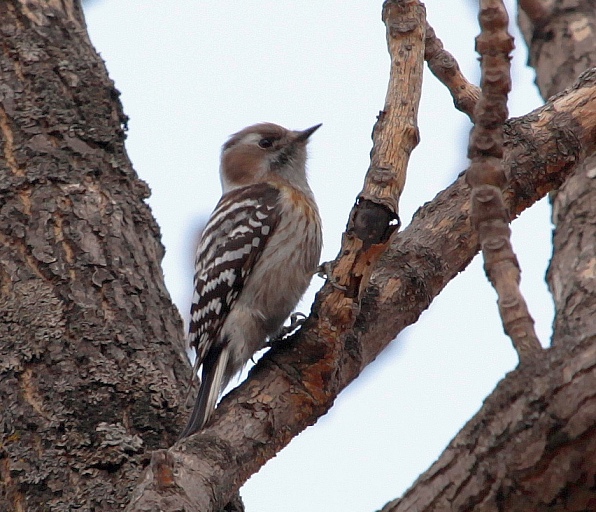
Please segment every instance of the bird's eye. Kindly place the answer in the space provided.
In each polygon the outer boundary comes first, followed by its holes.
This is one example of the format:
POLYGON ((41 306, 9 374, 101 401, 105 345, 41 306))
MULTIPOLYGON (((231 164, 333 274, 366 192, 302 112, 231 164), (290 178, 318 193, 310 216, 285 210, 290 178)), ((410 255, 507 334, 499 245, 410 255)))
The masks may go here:
POLYGON ((267 137, 259 140, 258 145, 260 147, 264 149, 269 148, 273 145, 274 139, 271 137, 267 137))

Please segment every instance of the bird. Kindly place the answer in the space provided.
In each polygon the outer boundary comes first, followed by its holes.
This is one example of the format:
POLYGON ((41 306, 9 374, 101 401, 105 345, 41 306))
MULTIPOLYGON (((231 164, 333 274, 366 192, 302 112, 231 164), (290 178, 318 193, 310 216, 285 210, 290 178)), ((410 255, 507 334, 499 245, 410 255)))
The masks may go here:
POLYGON ((260 123, 248 127, 232 135, 222 147, 220 165, 221 196, 202 233, 195 258, 194 291, 191 304, 188 343, 196 354, 193 376, 200 370, 201 376, 198 394, 186 426, 178 438, 183 439, 204 428, 212 414, 219 396, 234 375, 240 371, 252 356, 281 331, 284 323, 301 298, 317 270, 322 248, 322 226, 317 204, 307 180, 306 164, 308 140, 321 124, 299 131, 289 130, 273 123, 260 123))

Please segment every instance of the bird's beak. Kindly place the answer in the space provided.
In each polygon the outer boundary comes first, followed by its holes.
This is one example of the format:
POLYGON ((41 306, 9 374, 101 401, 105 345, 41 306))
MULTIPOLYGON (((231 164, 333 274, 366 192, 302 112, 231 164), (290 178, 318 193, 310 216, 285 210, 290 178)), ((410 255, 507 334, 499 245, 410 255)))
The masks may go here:
POLYGON ((321 126, 322 126, 322 123, 321 123, 306 129, 307 130, 297 132, 297 134, 295 138, 295 141, 299 142, 303 142, 307 141, 310 136, 321 126))

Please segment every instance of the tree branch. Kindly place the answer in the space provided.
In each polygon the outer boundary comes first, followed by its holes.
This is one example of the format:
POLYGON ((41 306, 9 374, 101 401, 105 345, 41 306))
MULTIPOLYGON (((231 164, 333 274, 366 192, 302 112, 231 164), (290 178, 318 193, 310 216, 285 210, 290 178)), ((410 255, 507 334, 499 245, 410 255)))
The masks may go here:
POLYGON ((503 510, 543 512, 594 510, 594 477, 596 466, 596 436, 594 425, 596 414, 596 347, 593 340, 585 339, 575 348, 558 347, 548 352, 547 356, 531 365, 524 365, 507 376, 485 402, 482 408, 455 437, 440 457, 401 498, 385 505, 381 512, 420 512, 459 511, 490 512, 503 510))
MULTIPOLYGON (((168 451, 174 482, 165 494, 158 489, 153 466, 149 467, 139 485, 128 510, 142 510, 143 504, 153 503, 165 510, 175 506, 187 506, 191 510, 218 510, 247 479, 303 429, 312 424, 331 407, 335 398, 395 337, 406 326, 412 324, 449 281, 465 268, 478 249, 477 238, 469 223, 469 190, 460 177, 456 182, 419 210, 410 225, 391 243, 362 298, 360 311, 353 329, 345 332, 327 332, 329 319, 321 316, 321 305, 333 291, 333 285, 327 283, 318 295, 311 315, 303 329, 284 344, 267 353, 242 385, 226 396, 216 411, 210 427, 176 445, 168 451)), ((509 121, 505 133, 505 166, 509 181, 504 193, 511 215, 515 216, 550 191, 560 185, 585 156, 594 153, 596 146, 596 71, 584 73, 572 88, 526 116, 509 121)), ((539 377, 541 367, 530 366, 523 375, 531 377, 535 367, 539 377)), ((529 416, 524 419, 530 426, 536 418, 529 416)))
POLYGON ((448 89, 452 96, 455 107, 459 110, 467 115, 473 122, 474 110, 480 95, 480 88, 468 81, 462 72, 454 56, 444 48, 442 41, 438 38, 433 28, 427 22, 426 27, 425 53, 424 57, 431 71, 448 89))
POLYGON ((535 24, 544 23, 552 13, 553 9, 552 2, 543 0, 518 0, 519 8, 524 11, 530 20, 535 24))
POLYGON ((331 324, 344 330, 351 329, 359 310, 360 298, 369 281, 371 273, 389 243, 391 235, 398 229, 398 203, 405 184, 407 168, 410 155, 419 142, 417 119, 422 83, 425 8, 418 0, 386 0, 383 5, 383 20, 386 25, 386 37, 391 60, 390 77, 384 108, 379 115, 373 131, 373 146, 370 165, 365 177, 364 185, 350 214, 339 257, 329 267, 333 269, 330 279, 334 286, 334 290, 322 305, 322 315, 331 319, 331 324))
POLYGON ((519 287, 521 276, 519 263, 512 247, 508 213, 505 207, 501 190, 506 181, 502 166, 503 146, 503 125, 508 115, 507 98, 511 88, 510 65, 510 52, 514 49, 513 40, 507 30, 509 18, 502 0, 481 0, 479 18, 482 31, 476 39, 476 48, 481 57, 481 95, 475 110, 475 123, 470 136, 468 155, 471 161, 465 180, 472 189, 472 221, 477 230, 484 260, 485 271, 498 296, 498 307, 504 329, 511 340, 522 364, 540 355, 541 347, 534 328, 534 323, 519 287))

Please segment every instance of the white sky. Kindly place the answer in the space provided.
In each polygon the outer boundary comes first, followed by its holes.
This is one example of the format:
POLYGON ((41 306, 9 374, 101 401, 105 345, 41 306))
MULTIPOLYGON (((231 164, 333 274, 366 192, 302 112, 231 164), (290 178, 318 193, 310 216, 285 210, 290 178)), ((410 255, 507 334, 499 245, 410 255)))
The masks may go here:
MULTIPOLYGON (((196 228, 204 221, 220 196, 218 165, 220 147, 228 135, 254 122, 269 121, 300 130, 322 121, 323 127, 311 138, 309 167, 312 184, 324 221, 324 260, 335 259, 346 220, 368 165, 372 128, 378 111, 383 108, 389 68, 380 2, 360 0, 216 2, 184 0, 102 0, 91 3, 86 14, 91 37, 121 93, 125 111, 130 117, 127 148, 138 175, 149 183, 154 195, 148 200, 160 225, 167 252, 163 265, 168 288, 184 317, 189 307, 192 286, 191 268, 196 228)), ((493 293, 478 259, 446 289, 416 325, 408 330, 340 396, 331 412, 297 438, 245 485, 241 491, 248 511, 374 511, 401 494, 430 465, 504 375, 516 366, 516 355, 502 331, 493 293)), ((451 182, 466 166, 467 118, 455 110, 447 90, 426 69, 419 124, 422 141, 412 156, 406 188, 400 207, 404 227, 418 207, 451 182)), ((550 252, 549 206, 543 200, 513 224, 514 242, 523 271, 522 286, 544 345, 551 334, 552 304, 543 280, 550 252)), ((477 57, 473 51, 477 25, 469 1, 426 0, 429 20, 449 51, 454 54, 467 77, 477 82, 477 57)), ((514 89, 510 104, 511 115, 523 115, 541 103, 533 86, 534 74, 525 65, 527 58, 523 41, 516 35, 517 50, 514 60, 514 89)), ((306 311, 322 281, 317 278, 300 309, 306 311)))

